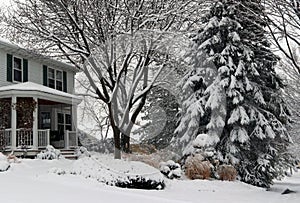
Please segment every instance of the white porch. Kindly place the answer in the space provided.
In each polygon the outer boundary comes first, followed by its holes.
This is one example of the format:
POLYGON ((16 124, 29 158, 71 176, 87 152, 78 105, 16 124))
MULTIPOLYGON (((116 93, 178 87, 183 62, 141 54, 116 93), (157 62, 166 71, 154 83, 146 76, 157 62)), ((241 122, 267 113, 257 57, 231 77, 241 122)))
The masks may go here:
MULTIPOLYGON (((5 145, 5 149, 7 150, 26 149, 37 149, 46 148, 46 146, 52 144, 50 141, 50 129, 42 130, 44 129, 38 129, 37 132, 37 137, 34 137, 34 134, 32 129, 16 129, 16 137, 14 138, 13 136, 12 129, 3 129, 5 130, 1 130, 0 134, 2 134, 4 138, 5 145), (15 143, 15 147, 14 145, 13 143, 15 143)), ((76 131, 70 131, 66 130, 65 132, 64 141, 64 145, 57 148, 63 148, 67 149, 77 147, 78 145, 78 135, 76 131)))
POLYGON ((5 101, 11 104, 8 116, 0 118, 0 138, 2 135, 2 144, 6 150, 28 149, 37 150, 45 147, 50 144, 57 148, 63 148, 67 149, 78 146, 77 121, 77 105, 82 101, 78 96, 63 92, 30 82, 26 82, 8 86, 0 87, 0 100, 5 101), (16 105, 25 100, 34 101, 35 105, 34 109, 29 116, 17 110, 16 105))

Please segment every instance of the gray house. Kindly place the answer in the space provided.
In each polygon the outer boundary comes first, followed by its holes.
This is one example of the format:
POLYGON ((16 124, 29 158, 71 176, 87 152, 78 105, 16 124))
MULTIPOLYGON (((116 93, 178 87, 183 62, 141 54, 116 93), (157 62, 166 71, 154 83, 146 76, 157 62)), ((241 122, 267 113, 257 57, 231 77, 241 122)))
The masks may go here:
POLYGON ((79 70, 72 66, 35 53, 0 39, 0 147, 7 151, 12 150, 16 151, 21 150, 36 152, 50 144, 57 148, 66 149, 78 146, 77 130, 77 107, 82 99, 74 94, 74 76, 79 70))

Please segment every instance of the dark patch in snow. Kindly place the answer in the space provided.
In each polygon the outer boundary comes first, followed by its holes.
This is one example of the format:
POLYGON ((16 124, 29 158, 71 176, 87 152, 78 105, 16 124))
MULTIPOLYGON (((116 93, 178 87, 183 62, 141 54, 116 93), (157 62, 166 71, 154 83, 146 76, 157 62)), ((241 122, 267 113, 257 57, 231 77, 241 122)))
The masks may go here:
POLYGON ((285 194, 296 193, 296 192, 287 188, 286 190, 285 190, 280 194, 284 195, 285 194))

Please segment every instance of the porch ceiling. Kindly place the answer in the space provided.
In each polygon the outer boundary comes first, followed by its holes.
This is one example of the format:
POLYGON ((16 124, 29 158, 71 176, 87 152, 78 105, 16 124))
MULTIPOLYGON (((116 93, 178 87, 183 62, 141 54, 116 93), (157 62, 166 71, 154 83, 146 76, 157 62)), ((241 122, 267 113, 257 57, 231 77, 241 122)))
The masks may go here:
POLYGON ((40 99, 45 99, 58 102, 70 104, 79 104, 82 100, 80 97, 75 95, 56 90, 42 85, 30 82, 26 82, 24 83, 20 83, 7 86, 0 87, 0 98, 4 98, 13 96, 22 97, 36 97, 40 99))

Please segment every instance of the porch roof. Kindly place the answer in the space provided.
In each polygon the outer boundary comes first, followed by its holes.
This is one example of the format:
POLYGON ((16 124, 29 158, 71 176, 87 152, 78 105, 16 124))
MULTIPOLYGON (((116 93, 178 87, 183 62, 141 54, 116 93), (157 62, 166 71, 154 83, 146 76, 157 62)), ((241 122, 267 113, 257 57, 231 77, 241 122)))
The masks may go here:
POLYGON ((30 82, 26 82, 24 83, 20 83, 6 86, 0 87, 0 98, 11 97, 9 96, 26 97, 31 97, 35 96, 40 99, 47 99, 52 101, 56 101, 64 103, 73 104, 73 103, 78 104, 82 101, 81 97, 54 89, 38 84, 30 82))

